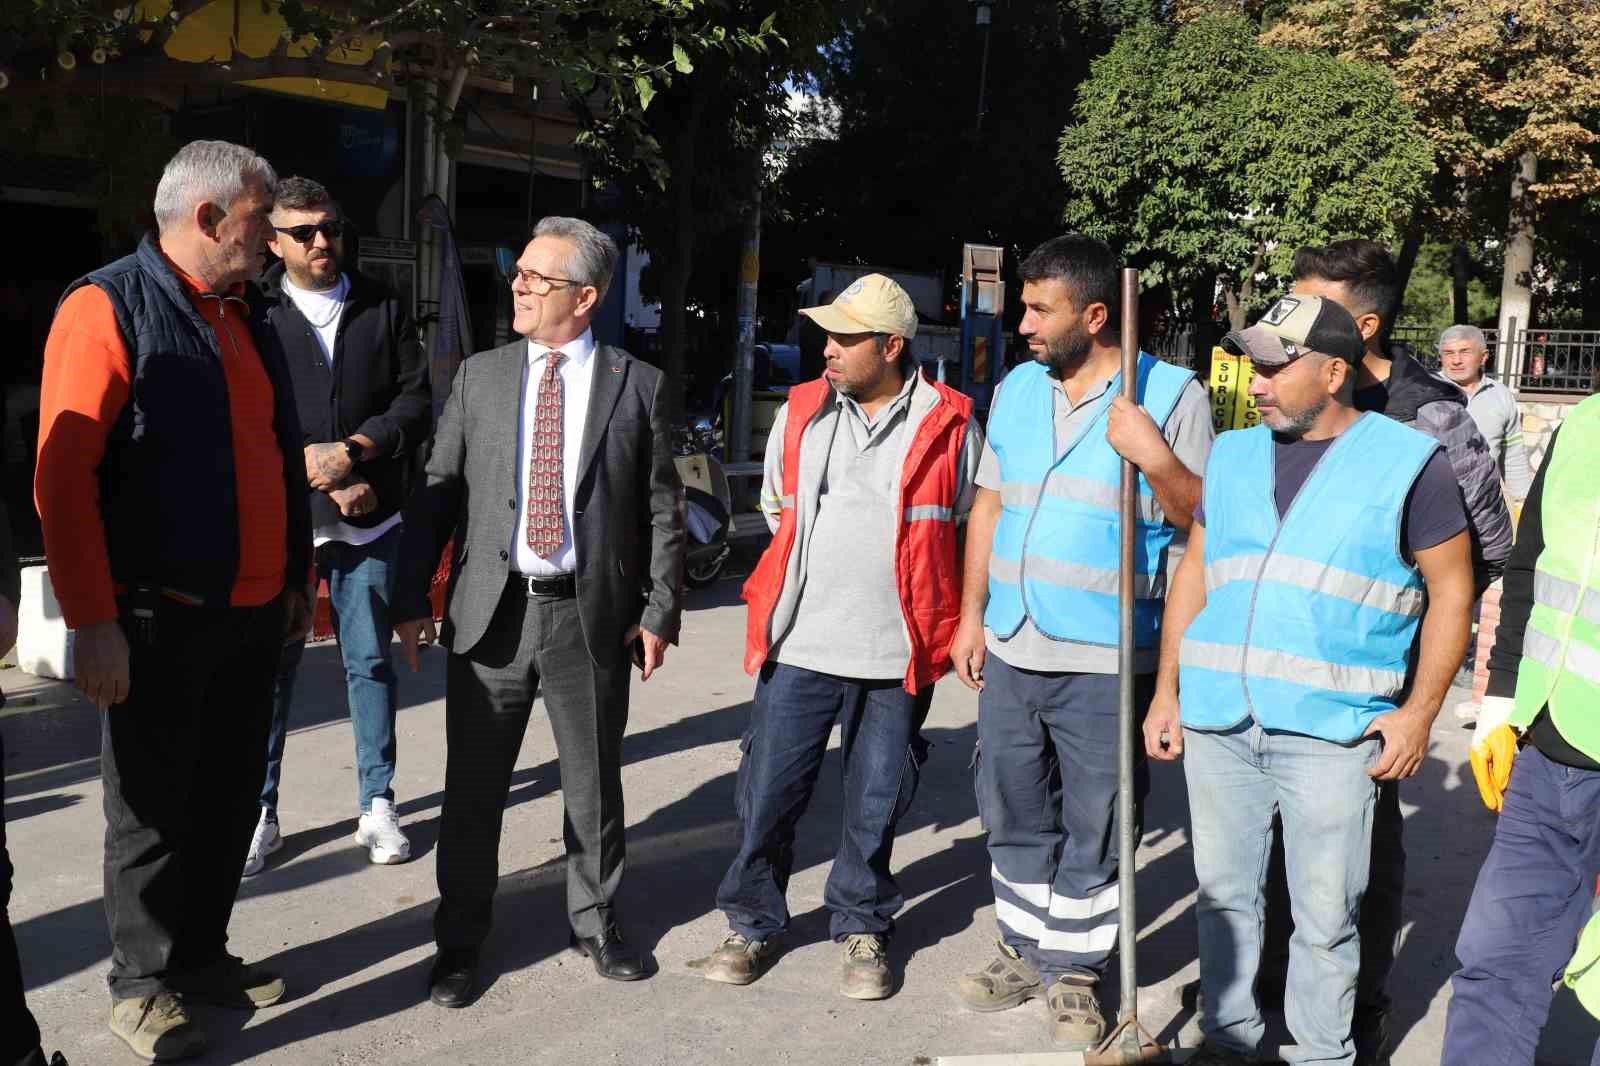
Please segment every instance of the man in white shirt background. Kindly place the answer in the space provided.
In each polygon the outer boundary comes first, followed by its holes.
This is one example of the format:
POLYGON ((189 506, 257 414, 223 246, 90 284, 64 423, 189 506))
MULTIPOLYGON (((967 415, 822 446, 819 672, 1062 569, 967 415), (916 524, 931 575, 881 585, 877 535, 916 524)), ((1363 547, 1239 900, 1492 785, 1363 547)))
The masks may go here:
POLYGON ((1446 377, 1462 389, 1468 397, 1468 412, 1487 442, 1509 499, 1517 504, 1526 498, 1533 479, 1533 473, 1524 444, 1519 406, 1511 388, 1485 373, 1488 354, 1485 335, 1477 326, 1454 325, 1442 331, 1438 344, 1442 369, 1446 377))
MULTIPOLYGON (((346 674, 348 701, 355 740, 359 817, 355 838, 375 864, 406 862, 411 852, 394 807, 396 676, 390 651, 393 575, 410 465, 431 430, 431 398, 426 362, 408 307, 384 285, 347 268, 344 255, 350 225, 325 186, 298 176, 281 182, 272 216, 274 235, 268 246, 280 259, 263 278, 269 301, 268 316, 289 366, 304 434, 318 576, 328 582, 333 619, 346 674)), ((282 844, 277 814, 284 744, 303 642, 286 644, 280 661, 261 815, 243 873, 253 876, 282 844)))

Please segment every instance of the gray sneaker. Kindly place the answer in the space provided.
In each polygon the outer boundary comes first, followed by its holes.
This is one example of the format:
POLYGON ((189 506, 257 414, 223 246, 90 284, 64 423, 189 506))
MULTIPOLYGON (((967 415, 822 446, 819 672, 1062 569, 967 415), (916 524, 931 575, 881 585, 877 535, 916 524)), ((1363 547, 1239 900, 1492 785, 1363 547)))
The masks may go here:
POLYGON ((715 982, 736 985, 749 985, 760 975, 771 949, 769 941, 753 940, 736 932, 730 932, 718 947, 707 957, 693 961, 688 965, 699 970, 704 978, 715 982))
POLYGON ((111 1009, 109 1027, 137 1055, 147 1060, 163 1062, 180 1060, 198 1055, 206 1048, 205 1033, 194 1023, 181 998, 168 990, 150 996, 114 1000, 111 1009))
POLYGON ((892 990, 892 975, 887 964, 887 942, 883 936, 876 934, 851 934, 845 940, 841 967, 839 991, 845 997, 860 1000, 878 1000, 888 997, 892 990))

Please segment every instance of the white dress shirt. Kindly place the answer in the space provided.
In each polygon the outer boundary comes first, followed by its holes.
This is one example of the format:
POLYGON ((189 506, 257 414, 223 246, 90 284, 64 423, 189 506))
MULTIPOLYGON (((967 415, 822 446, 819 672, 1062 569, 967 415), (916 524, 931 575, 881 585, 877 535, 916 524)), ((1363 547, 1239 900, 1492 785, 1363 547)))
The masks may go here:
POLYGON ((559 348, 565 357, 557 371, 563 386, 563 538, 561 546, 548 559, 540 558, 529 545, 527 531, 530 445, 535 425, 540 380, 545 372, 548 348, 530 341, 524 371, 518 446, 517 520, 511 552, 513 570, 545 578, 574 572, 577 562, 572 532, 573 502, 578 472, 579 454, 584 433, 597 344, 587 329, 582 336, 559 348))

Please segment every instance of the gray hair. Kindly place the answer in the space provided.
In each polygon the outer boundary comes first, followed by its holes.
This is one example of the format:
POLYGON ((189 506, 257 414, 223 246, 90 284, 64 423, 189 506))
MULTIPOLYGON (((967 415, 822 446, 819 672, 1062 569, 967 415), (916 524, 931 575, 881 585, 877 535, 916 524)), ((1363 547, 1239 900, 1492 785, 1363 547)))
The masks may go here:
POLYGON ((196 140, 182 147, 165 166, 155 194, 154 212, 159 230, 163 233, 186 222, 196 205, 207 201, 227 208, 242 192, 251 179, 260 180, 270 192, 276 192, 277 174, 267 161, 248 148, 225 141, 196 140))
POLYGON ((1473 325, 1457 324, 1449 327, 1442 331, 1439 337, 1438 344, 1440 348, 1447 344, 1454 342, 1468 342, 1481 352, 1487 352, 1488 348, 1486 336, 1481 329, 1473 325))
POLYGON ((571 280, 597 289, 599 299, 604 299, 620 256, 618 246, 612 238, 584 220, 561 216, 546 216, 533 229, 533 239, 548 236, 563 239, 572 245, 573 250, 563 271, 571 280))

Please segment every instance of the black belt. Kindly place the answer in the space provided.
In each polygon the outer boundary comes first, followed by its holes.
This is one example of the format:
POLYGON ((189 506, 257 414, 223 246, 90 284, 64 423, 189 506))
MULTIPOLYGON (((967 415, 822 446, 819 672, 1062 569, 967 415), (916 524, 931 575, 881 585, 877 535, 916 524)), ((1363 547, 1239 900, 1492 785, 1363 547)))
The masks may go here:
POLYGON ((518 584, 524 587, 529 597, 555 598, 573 598, 576 593, 575 575, 570 573, 549 577, 535 576, 513 571, 509 575, 518 584))

